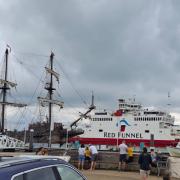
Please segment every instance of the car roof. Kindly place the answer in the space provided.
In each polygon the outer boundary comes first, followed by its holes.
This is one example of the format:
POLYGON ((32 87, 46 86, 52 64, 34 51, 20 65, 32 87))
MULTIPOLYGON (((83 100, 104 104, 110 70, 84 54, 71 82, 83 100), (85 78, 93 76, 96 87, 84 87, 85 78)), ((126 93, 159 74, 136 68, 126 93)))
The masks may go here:
POLYGON ((6 160, 2 162, 0 162, 0 180, 3 176, 3 179, 10 179, 13 175, 34 169, 39 168, 50 166, 53 166, 63 164, 68 165, 74 167, 65 161, 61 159, 53 158, 44 158, 40 159, 40 158, 35 159, 23 157, 16 157, 8 160, 6 160))

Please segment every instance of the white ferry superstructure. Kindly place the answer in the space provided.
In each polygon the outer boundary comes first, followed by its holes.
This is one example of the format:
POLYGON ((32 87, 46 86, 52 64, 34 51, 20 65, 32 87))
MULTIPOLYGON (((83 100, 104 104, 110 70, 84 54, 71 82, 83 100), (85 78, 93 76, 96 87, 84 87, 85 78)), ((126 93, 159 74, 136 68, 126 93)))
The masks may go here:
POLYGON ((148 146, 162 147, 171 146, 175 146, 180 140, 180 126, 175 126, 174 124, 175 118, 168 113, 164 111, 143 109, 141 104, 137 103, 134 101, 128 101, 124 99, 119 99, 119 109, 113 113, 109 113, 105 110, 100 112, 95 111, 94 115, 91 115, 91 118, 89 120, 89 124, 87 124, 83 127, 84 133, 81 135, 70 139, 71 142, 78 141, 82 144, 108 145, 117 145, 121 143, 124 138, 127 143, 131 143, 136 146, 139 146, 141 142, 148 146))

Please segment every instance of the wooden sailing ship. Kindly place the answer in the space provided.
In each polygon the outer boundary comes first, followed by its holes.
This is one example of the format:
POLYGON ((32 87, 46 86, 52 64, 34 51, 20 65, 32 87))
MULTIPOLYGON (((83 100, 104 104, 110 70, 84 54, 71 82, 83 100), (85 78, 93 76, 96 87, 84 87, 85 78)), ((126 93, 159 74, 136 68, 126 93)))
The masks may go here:
MULTIPOLYGON (((33 143, 48 143, 48 147, 51 148, 51 144, 58 144, 62 145, 66 142, 67 132, 69 138, 85 133, 82 129, 78 129, 76 125, 81 119, 86 118, 89 113, 95 108, 94 103, 94 98, 92 95, 92 103, 89 108, 86 112, 80 115, 80 117, 70 124, 70 130, 65 128, 62 123, 55 123, 52 126, 52 117, 53 105, 56 105, 60 107, 60 109, 63 108, 64 102, 53 98, 53 94, 56 89, 54 86, 54 78, 59 84, 59 73, 55 72, 53 65, 54 58, 54 54, 52 51, 49 58, 49 63, 45 70, 48 77, 44 89, 47 90, 47 97, 39 97, 37 98, 40 105, 44 107, 48 107, 48 115, 45 121, 39 121, 34 123, 30 123, 27 131, 5 131, 4 125, 5 115, 5 109, 7 105, 19 107, 23 107, 27 105, 24 104, 8 102, 6 97, 7 91, 11 88, 16 87, 18 84, 8 81, 8 59, 9 51, 8 47, 5 52, 5 68, 4 79, 0 79, 0 88, 3 94, 2 99, 0 103, 2 107, 2 117, 0 125, 0 149, 1 147, 1 136, 7 140, 2 140, 4 142, 9 142, 3 144, 9 144, 17 141, 23 148, 24 142, 29 143, 30 139, 30 132, 33 128, 33 143), (14 140, 10 139, 10 137, 14 137, 14 140)), ((10 145, 14 148, 15 146, 10 145)))

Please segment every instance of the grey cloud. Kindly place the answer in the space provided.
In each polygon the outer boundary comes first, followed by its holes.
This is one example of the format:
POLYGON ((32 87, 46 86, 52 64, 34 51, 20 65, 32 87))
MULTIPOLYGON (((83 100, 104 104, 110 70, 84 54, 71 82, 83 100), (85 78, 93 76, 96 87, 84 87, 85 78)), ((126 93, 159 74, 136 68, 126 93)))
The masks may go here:
POLYGON ((180 104, 179 92, 180 88, 179 80, 180 76, 179 70, 180 64, 179 58, 180 40, 180 14, 179 10, 180 2, 167 0, 163 1, 145 1, 141 0, 133 1, 128 0, 124 1, 112 0, 111 2, 107 0, 100 1, 80 0, 75 1, 71 0, 63 1, 56 0, 52 2, 40 0, 38 1, 17 1, 12 2, 7 0, 5 7, 0 5, 0 39, 11 44, 17 56, 24 60, 24 62, 35 74, 34 78, 30 78, 31 73, 27 70, 25 78, 22 80, 24 85, 28 81, 27 88, 25 92, 21 86, 21 93, 27 97, 31 95, 31 89, 34 89, 38 80, 35 81, 35 76, 40 78, 44 65, 48 58, 42 59, 36 56, 28 58, 25 54, 20 56, 19 52, 33 52, 39 54, 49 54, 51 50, 54 50, 56 59, 56 68, 61 75, 61 82, 60 87, 62 96, 67 102, 75 105, 82 104, 80 97, 75 93, 68 81, 67 77, 62 73, 58 63, 61 64, 76 88, 88 102, 90 92, 93 90, 97 99, 97 103, 112 108, 116 108, 116 100, 120 97, 128 97, 136 95, 136 98, 148 105, 164 106, 166 103, 168 90, 172 95, 172 111, 177 109, 180 104))

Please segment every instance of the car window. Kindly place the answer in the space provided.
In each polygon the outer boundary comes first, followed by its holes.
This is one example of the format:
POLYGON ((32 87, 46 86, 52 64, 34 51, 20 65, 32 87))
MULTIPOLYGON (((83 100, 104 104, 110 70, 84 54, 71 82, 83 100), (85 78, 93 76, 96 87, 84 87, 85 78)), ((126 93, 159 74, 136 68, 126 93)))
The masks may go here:
POLYGON ((30 172, 26 173, 25 174, 25 179, 28 180, 56 180, 56 178, 52 168, 44 168, 42 169, 34 170, 30 172))
POLYGON ((19 175, 17 176, 12 180, 23 180, 23 175, 19 175))
POLYGON ((84 180, 84 178, 74 170, 72 168, 62 165, 60 166, 58 166, 57 169, 60 174, 61 178, 61 180, 84 180))

